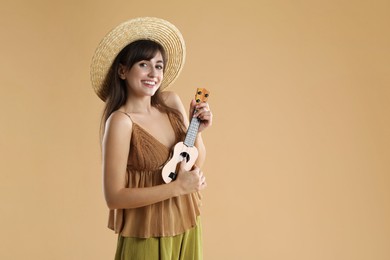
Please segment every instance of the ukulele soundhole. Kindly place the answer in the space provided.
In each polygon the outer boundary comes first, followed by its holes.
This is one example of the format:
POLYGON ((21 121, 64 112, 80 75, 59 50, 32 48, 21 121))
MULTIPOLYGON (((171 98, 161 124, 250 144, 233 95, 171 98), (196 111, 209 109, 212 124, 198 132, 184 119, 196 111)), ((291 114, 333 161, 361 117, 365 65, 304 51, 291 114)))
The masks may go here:
POLYGON ((190 156, 187 152, 183 152, 179 155, 183 157, 182 158, 186 160, 187 164, 190 159, 190 156))
MULTIPOLYGON (((190 155, 186 152, 182 152, 181 154, 180 152, 180 156, 184 159, 185 159, 186 163, 188 163, 190 159, 190 155)), ((177 176, 177 173, 173 172, 169 172, 171 173, 167 176, 173 180, 175 180, 177 176)))

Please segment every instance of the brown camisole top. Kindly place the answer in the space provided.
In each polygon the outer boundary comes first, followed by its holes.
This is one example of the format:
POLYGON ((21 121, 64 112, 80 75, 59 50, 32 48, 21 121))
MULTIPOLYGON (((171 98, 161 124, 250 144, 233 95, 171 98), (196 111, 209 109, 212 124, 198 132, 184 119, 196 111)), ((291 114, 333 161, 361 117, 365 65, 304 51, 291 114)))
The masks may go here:
MULTIPOLYGON (((143 238, 173 236, 183 233, 196 225, 196 219, 200 214, 200 193, 189 194, 171 198, 157 203, 145 206, 131 209, 118 209, 110 210, 109 215, 108 227, 121 235, 125 237, 136 237, 143 238)), ((133 122, 131 142, 127 166, 126 182, 127 188, 138 188, 155 186, 164 184, 161 174, 162 169, 165 163, 169 160, 172 149, 167 147, 161 143, 140 126, 133 122)), ((177 142, 184 140, 186 129, 181 119, 173 113, 168 113, 168 117, 175 132, 177 142)))

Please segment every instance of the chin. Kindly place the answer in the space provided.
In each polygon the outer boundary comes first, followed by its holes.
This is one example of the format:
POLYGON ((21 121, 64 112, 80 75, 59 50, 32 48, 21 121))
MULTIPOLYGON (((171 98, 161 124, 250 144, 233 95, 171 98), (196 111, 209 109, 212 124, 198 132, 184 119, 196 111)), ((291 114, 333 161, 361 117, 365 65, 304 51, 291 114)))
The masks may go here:
POLYGON ((159 87, 158 87, 154 89, 153 92, 152 96, 154 96, 157 92, 159 89, 159 87))

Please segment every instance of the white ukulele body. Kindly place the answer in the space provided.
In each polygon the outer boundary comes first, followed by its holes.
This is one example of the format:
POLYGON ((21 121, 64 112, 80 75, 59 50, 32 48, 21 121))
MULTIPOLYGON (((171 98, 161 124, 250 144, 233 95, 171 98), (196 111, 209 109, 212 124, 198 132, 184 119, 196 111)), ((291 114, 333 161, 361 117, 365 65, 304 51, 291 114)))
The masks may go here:
POLYGON ((162 171, 162 177, 165 183, 169 183, 177 178, 177 170, 181 162, 181 161, 185 160, 186 162, 184 168, 186 171, 190 171, 194 164, 198 156, 198 151, 196 147, 194 146, 190 147, 186 146, 183 142, 180 142, 176 144, 174 148, 172 157, 164 167, 162 171))

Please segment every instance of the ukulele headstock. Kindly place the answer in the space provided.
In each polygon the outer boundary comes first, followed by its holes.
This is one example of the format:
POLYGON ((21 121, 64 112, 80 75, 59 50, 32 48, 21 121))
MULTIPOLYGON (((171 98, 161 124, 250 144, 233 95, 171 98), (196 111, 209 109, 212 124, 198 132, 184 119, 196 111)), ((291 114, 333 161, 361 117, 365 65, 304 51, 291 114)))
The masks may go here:
POLYGON ((197 104, 204 102, 207 102, 208 97, 210 92, 204 88, 197 88, 196 94, 195 96, 195 100, 197 104))

